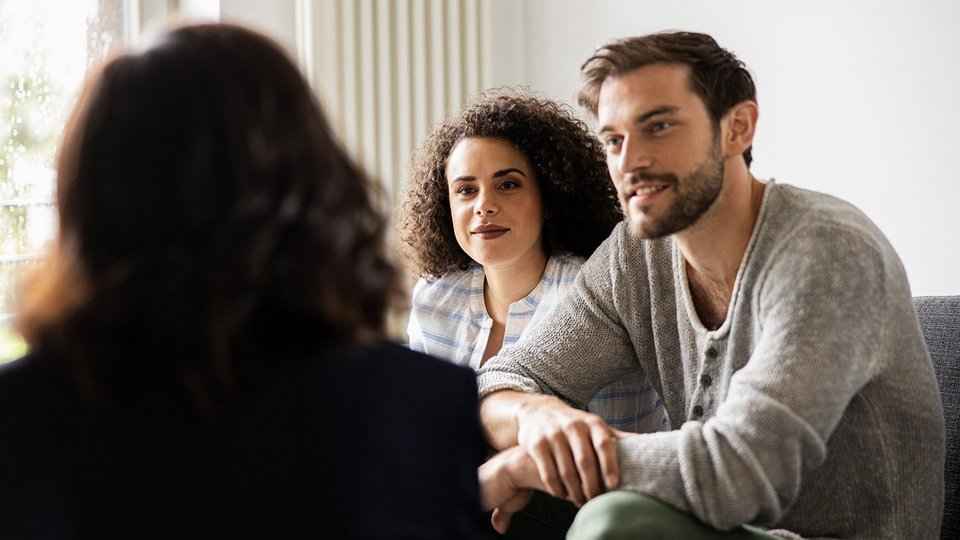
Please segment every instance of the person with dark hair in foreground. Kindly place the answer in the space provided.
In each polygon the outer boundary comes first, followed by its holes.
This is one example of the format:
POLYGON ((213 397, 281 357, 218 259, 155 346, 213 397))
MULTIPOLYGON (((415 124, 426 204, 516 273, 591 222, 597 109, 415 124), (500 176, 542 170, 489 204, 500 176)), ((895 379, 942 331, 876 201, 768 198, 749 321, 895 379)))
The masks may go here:
POLYGON ((937 537, 943 504, 944 418, 934 372, 920 331, 905 272, 893 248, 874 224, 853 206, 830 196, 753 177, 749 169, 758 110, 752 77, 738 59, 705 34, 674 32, 617 40, 600 47, 584 65, 580 101, 593 116, 627 218, 585 264, 565 299, 517 346, 504 349, 480 368, 481 417, 495 447, 505 450, 481 467, 481 485, 500 531, 536 489, 585 503, 569 530, 570 539, 617 538, 772 538, 915 539, 937 537), (673 431, 632 435, 615 431, 596 416, 580 409, 600 388, 637 369, 647 374, 664 400, 673 431))
POLYGON ((373 209, 369 182, 338 145, 306 81, 276 43, 241 27, 215 24, 174 28, 143 52, 127 54, 110 61, 90 80, 66 130, 57 165, 59 229, 51 254, 26 287, 18 323, 31 348, 26 357, 0 368, 0 535, 5 538, 480 538, 485 534, 477 478, 485 448, 478 418, 474 372, 383 341, 384 315, 398 293, 398 272, 383 252, 384 219, 373 209))

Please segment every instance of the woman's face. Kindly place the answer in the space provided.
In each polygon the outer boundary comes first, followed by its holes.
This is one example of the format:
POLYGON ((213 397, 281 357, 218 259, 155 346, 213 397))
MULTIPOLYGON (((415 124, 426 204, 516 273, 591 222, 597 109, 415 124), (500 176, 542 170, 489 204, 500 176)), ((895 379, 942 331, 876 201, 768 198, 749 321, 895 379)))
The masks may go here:
POLYGON ((543 219, 542 197, 537 180, 525 156, 509 142, 503 139, 484 137, 472 137, 461 140, 451 151, 445 172, 447 181, 454 232, 459 245, 472 259, 485 267, 514 264, 543 259, 545 255, 542 239, 543 219))

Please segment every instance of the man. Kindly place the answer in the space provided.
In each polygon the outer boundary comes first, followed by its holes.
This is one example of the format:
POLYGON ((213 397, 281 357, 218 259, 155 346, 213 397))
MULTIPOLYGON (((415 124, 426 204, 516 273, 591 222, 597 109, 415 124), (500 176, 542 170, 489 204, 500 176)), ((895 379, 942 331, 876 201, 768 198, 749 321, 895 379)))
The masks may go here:
POLYGON ((526 504, 532 487, 585 505, 569 532, 572 538, 640 538, 655 531, 667 538, 936 538, 942 509, 944 421, 935 378, 917 322, 905 273, 890 243, 864 215, 844 201, 784 184, 757 181, 748 170, 758 114, 754 83, 742 63, 705 34, 662 33, 612 42, 600 48, 582 67, 584 83, 578 99, 595 118, 627 219, 586 263, 566 300, 518 346, 505 349, 479 372, 482 420, 495 447, 507 449, 480 469, 486 506, 496 508, 493 519, 498 530, 506 530, 511 514, 526 504), (663 433, 625 435, 606 426, 598 417, 579 410, 601 387, 636 370, 646 373, 661 395, 675 430, 663 433))

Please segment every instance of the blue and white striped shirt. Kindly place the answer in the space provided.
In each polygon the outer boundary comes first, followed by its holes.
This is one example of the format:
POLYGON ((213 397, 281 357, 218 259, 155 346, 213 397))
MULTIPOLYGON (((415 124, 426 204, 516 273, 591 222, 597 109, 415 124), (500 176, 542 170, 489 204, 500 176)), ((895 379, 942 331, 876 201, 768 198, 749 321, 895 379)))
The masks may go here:
MULTIPOLYGON (((435 280, 420 279, 414 290, 408 332, 410 348, 478 370, 486 347, 493 321, 486 311, 483 294, 484 274, 480 264, 474 264, 465 271, 452 271, 435 280)), ((639 433, 671 429, 659 396, 644 375, 638 371, 603 389, 588 405, 588 410, 602 417, 610 426, 621 430, 639 433)), ((536 324, 561 300, 565 292, 574 281, 584 261, 581 257, 560 254, 549 257, 539 284, 525 297, 510 305, 503 344, 506 348, 519 341, 527 329, 536 324)))

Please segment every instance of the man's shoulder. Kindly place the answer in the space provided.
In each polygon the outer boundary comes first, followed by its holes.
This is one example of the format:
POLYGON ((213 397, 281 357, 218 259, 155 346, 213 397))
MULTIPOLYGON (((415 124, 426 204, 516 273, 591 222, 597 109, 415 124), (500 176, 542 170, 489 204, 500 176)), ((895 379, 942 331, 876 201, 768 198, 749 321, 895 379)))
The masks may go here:
POLYGON ((626 223, 622 223, 617 230, 619 244, 616 249, 619 260, 614 261, 613 274, 626 278, 630 282, 635 282, 642 279, 649 281, 655 288, 672 283, 674 278, 675 266, 678 261, 678 249, 673 234, 655 238, 642 238, 634 234, 626 223))
POLYGON ((762 220, 749 255, 751 262, 750 280, 768 286, 772 283, 793 284, 827 274, 834 282, 841 281, 852 287, 869 283, 885 288, 907 288, 905 272, 896 252, 886 237, 868 217, 851 203, 830 195, 783 184, 770 185, 762 215, 762 220))
MULTIPOLYGON (((672 256, 674 245, 673 235, 668 235, 656 238, 641 238, 632 232, 628 223, 624 220, 617 224, 610 235, 596 250, 590 260, 601 258, 605 259, 611 256, 615 258, 623 257, 634 258, 641 260, 655 260, 664 256, 668 261, 672 256)), ((621 265, 621 262, 611 261, 612 264, 621 265)))
POLYGON ((801 249, 805 244, 808 248, 827 247, 816 242, 841 243, 855 242, 869 247, 877 252, 890 254, 893 250, 886 238, 872 220, 852 203, 832 195, 785 184, 771 184, 768 188, 771 192, 762 218, 765 222, 760 240, 765 240, 767 244, 778 244, 782 248, 801 249), (810 237, 811 242, 803 243, 802 239, 810 237))
POLYGON ((674 272, 673 266, 676 261, 676 245, 672 235, 649 239, 640 237, 634 234, 625 220, 616 226, 611 234, 594 252, 581 269, 585 281, 592 283, 610 282, 614 287, 622 283, 632 290, 636 288, 639 281, 648 281, 659 285, 672 283, 674 272))
POLYGON ((872 232, 876 231, 875 225, 860 209, 850 202, 832 195, 787 184, 772 183, 767 187, 772 191, 770 199, 771 208, 767 212, 767 219, 786 221, 794 221, 799 224, 813 223, 830 224, 837 227, 866 228, 872 232))

